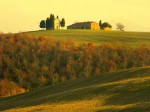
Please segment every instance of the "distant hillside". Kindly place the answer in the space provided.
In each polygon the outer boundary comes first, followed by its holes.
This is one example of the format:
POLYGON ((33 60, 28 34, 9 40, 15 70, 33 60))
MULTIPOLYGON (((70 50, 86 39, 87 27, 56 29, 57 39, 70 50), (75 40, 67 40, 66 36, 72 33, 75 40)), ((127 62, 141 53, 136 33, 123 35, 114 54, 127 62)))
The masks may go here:
POLYGON ((38 89, 27 93, 15 96, 10 97, 6 97, 0 98, 0 110, 4 112, 60 112, 117 112, 115 111, 124 112, 146 112, 150 111, 150 67, 147 67, 143 68, 138 68, 121 71, 109 73, 102 74, 99 76, 95 76, 87 78, 78 79, 73 81, 67 81, 63 83, 56 85, 38 89))
POLYGON ((109 31, 91 30, 53 30, 55 31, 52 30, 48 31, 42 31, 28 32, 26 32, 31 34, 35 37, 38 37, 42 35, 45 36, 58 40, 73 40, 77 41, 77 42, 80 46, 81 44, 91 42, 97 45, 106 42, 118 42, 120 43, 129 45, 131 47, 137 47, 143 45, 141 44, 146 44, 150 46, 150 33, 148 32, 127 32, 113 31, 109 31))

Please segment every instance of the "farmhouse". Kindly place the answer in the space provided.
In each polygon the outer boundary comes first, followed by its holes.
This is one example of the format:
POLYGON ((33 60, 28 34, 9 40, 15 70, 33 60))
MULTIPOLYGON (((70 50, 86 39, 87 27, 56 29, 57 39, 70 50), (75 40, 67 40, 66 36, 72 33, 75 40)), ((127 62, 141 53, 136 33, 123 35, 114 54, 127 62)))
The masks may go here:
POLYGON ((60 20, 59 19, 55 19, 54 22, 54 30, 60 29, 60 20))
POLYGON ((100 29, 99 24, 95 22, 77 22, 79 23, 75 23, 69 26, 67 26, 67 29, 85 29, 98 30, 100 29))
POLYGON ((60 29, 60 21, 57 17, 57 19, 54 19, 53 23, 52 21, 53 25, 50 26, 51 23, 49 18, 46 20, 50 22, 47 22, 46 27, 47 25, 46 30, 52 30, 50 29, 56 30, 60 29))

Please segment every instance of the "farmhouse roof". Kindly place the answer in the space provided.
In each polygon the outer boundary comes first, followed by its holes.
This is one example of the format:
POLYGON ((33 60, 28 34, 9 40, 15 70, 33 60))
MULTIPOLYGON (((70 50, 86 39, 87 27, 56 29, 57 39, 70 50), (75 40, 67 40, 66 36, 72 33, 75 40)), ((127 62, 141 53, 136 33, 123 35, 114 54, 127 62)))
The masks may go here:
POLYGON ((96 22, 90 21, 86 22, 78 22, 68 26, 78 25, 82 25, 87 24, 94 23, 96 22))

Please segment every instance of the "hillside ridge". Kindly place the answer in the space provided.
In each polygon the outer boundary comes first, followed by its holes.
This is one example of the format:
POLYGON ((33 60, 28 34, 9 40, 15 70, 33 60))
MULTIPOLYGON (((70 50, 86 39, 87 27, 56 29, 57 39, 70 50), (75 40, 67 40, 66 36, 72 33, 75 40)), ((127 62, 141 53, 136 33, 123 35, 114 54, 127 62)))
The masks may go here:
MULTIPOLYGON (((150 76, 150 67, 144 67, 140 68, 136 68, 109 73, 105 73, 99 76, 92 76, 88 78, 77 79, 73 81, 67 81, 57 85, 40 88, 30 92, 24 94, 8 97, 6 97, 0 98, 0 110, 2 111, 6 110, 11 109, 10 112, 15 110, 20 111, 20 108, 22 112, 28 111, 34 109, 41 106, 44 106, 43 108, 41 107, 41 111, 47 111, 55 105, 57 107, 56 112, 61 112, 61 110, 57 109, 59 108, 63 108, 58 106, 65 105, 82 103, 87 104, 90 102, 94 103, 95 108, 94 109, 96 110, 91 110, 91 108, 87 109, 86 111, 92 112, 94 111, 99 112, 104 111, 110 111, 112 107, 117 110, 123 111, 127 110, 131 110, 130 109, 134 111, 138 110, 145 111, 150 109, 150 95, 149 97, 150 89, 150 76), (102 102, 101 106, 96 106, 98 102, 102 102), (13 109, 15 108, 19 108, 19 110, 17 109, 13 109), (117 106, 120 105, 120 107, 117 106), (47 106, 46 108, 44 107, 47 106)), ((65 112, 70 111, 72 110, 67 110, 67 108, 66 108, 65 112)), ((82 109, 85 107, 77 107, 82 109)), ((72 108, 75 109, 74 105, 72 108)))

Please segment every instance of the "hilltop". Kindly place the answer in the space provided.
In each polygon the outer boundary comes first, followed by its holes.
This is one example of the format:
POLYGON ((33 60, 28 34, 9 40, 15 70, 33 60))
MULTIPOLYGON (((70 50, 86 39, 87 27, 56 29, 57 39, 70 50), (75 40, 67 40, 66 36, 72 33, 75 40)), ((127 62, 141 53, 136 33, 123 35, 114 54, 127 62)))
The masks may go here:
POLYGON ((148 32, 129 32, 113 31, 109 31, 91 30, 49 30, 45 31, 40 31, 26 32, 28 33, 35 37, 38 37, 42 35, 56 40, 73 40, 77 42, 80 45, 84 43, 92 42, 93 43, 96 45, 98 45, 105 42, 120 42, 118 43, 129 45, 131 47, 137 47, 142 45, 143 44, 149 45, 150 47, 150 33, 148 32))
POLYGON ((78 79, 73 81, 67 81, 60 84, 46 87, 34 90, 34 91, 19 95, 10 97, 6 97, 0 98, 0 110, 5 112, 14 112, 12 111, 21 112, 31 111, 34 112, 42 112, 40 111, 47 112, 49 111, 54 112, 109 112, 124 111, 133 112, 138 112, 136 111, 142 112, 142 111, 146 112, 150 110, 150 75, 150 67, 145 67, 143 68, 137 68, 120 71, 116 72, 108 73, 101 74, 100 76, 94 76, 87 78, 78 79))

